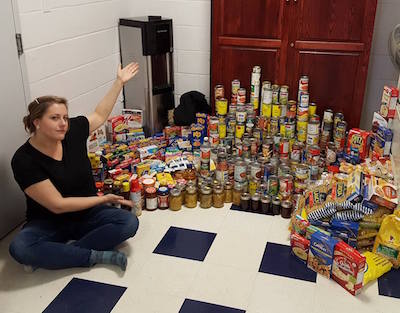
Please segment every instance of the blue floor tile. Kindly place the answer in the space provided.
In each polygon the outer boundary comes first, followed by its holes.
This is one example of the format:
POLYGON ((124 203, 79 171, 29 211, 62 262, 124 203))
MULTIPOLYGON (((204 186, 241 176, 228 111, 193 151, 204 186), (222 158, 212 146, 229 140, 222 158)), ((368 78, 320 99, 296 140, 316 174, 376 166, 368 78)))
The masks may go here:
POLYGON ((180 313, 245 313, 245 311, 243 310, 232 308, 204 302, 197 301, 195 300, 185 299, 185 300, 179 312, 180 313))
POLYGON ((43 312, 44 313, 86 313, 90 312, 103 313, 109 313, 114 307, 127 288, 113 285, 75 278, 73 278, 61 292, 57 296, 43 312))
POLYGON ((299 260, 291 254, 291 247, 286 245, 277 244, 268 242, 265 249, 262 261, 260 265, 259 272, 271 274, 312 282, 316 283, 316 273, 313 271, 307 268, 307 265, 299 260))
POLYGON ((392 269, 391 271, 385 274, 378 279, 378 283, 379 295, 391 297, 398 298, 400 299, 400 269, 396 270, 397 269, 392 269))
POLYGON ((200 231, 181 228, 172 226, 169 229, 153 252, 154 253, 178 257, 201 261, 204 260, 215 238, 216 234, 207 232, 200 231))

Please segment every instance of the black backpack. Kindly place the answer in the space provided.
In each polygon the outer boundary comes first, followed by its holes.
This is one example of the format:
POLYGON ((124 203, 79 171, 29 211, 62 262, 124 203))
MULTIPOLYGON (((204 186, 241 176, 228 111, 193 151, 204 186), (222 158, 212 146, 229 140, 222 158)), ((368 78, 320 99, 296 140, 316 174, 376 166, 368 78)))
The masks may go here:
POLYGON ((188 126, 195 122, 196 118, 196 113, 198 112, 210 114, 211 112, 211 108, 208 104, 206 98, 205 100, 205 95, 197 91, 191 91, 184 94, 180 97, 180 103, 178 107, 174 111, 174 119, 175 125, 180 126, 188 126))

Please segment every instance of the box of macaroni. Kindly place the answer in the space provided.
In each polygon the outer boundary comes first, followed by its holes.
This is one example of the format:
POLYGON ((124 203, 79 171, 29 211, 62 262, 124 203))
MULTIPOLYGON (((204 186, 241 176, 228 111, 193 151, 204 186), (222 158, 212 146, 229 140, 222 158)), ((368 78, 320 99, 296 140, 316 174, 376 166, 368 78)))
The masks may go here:
POLYGON ((356 295, 360 293, 363 285, 364 270, 366 265, 366 260, 365 256, 361 255, 358 251, 348 245, 345 242, 341 241, 336 244, 334 254, 331 277, 334 280, 345 289, 353 295, 356 295))

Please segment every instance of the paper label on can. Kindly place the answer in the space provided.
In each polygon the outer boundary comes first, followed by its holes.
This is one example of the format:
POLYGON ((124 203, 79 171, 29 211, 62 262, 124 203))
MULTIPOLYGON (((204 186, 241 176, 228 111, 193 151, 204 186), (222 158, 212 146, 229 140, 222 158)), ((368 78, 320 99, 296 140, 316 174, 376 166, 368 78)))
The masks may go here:
POLYGON ((246 180, 247 176, 247 170, 246 166, 235 165, 234 173, 234 177, 235 181, 240 182, 242 182, 246 180))

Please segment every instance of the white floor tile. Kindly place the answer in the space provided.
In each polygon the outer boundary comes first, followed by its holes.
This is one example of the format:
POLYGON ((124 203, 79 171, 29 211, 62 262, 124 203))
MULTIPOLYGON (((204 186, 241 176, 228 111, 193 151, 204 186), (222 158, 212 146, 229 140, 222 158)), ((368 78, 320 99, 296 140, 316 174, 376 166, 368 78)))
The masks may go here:
MULTIPOLYGON (((140 289, 144 290, 148 293, 154 293, 167 294, 174 296, 183 297, 187 295, 188 291, 193 284, 195 278, 203 262, 155 254, 151 256, 139 275, 130 279, 130 287, 136 290, 140 289)), ((127 277, 130 277, 129 272, 127 277)))
POLYGON ((246 232, 229 230, 225 230, 218 233, 205 259, 205 263, 216 264, 235 267, 242 270, 249 271, 258 272, 258 271, 266 244, 266 239, 246 232))
POLYGON ((235 268, 226 266, 211 264, 203 264, 197 276, 193 286, 189 293, 189 298, 195 300, 203 301, 235 308, 240 309, 246 309, 248 304, 256 275, 256 273, 251 271, 245 271, 235 268))
POLYGON ((267 274, 262 273, 258 273, 256 278, 254 287, 247 312, 253 313, 276 312, 310 312, 310 308, 312 311, 314 300, 316 287, 314 283, 267 274))

